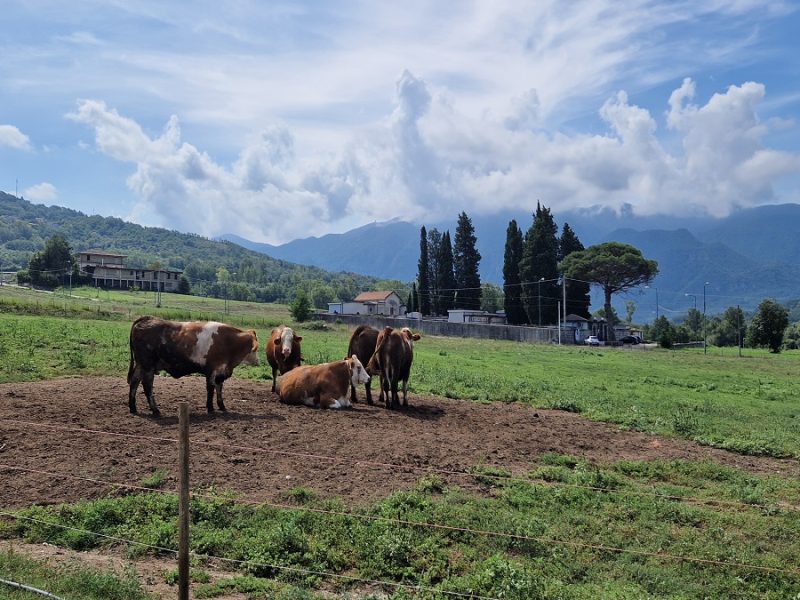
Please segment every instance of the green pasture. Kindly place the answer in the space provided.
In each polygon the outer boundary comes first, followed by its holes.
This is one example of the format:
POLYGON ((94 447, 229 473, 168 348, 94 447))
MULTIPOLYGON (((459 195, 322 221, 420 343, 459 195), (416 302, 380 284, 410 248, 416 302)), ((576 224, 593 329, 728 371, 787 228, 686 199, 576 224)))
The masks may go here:
MULTIPOLYGON (((713 464, 678 461, 622 462, 599 468, 567 455, 545 455, 527 475, 512 478, 502 471, 474 469, 473 482, 483 486, 483 494, 467 493, 428 475, 412 490, 393 494, 369 506, 353 508, 335 499, 318 498, 313 489, 293 488, 284 501, 297 507, 291 509, 238 503, 235 497, 195 494, 191 507, 192 523, 193 579, 200 583, 193 597, 211 598, 238 590, 253 598, 340 598, 445 599, 445 592, 511 600, 623 598, 717 599, 795 598, 800 589, 796 558, 800 553, 800 517, 797 486, 780 478, 754 476, 713 464), (234 577, 212 580, 203 569, 210 556, 230 559, 234 577), (375 592, 376 585, 333 577, 329 573, 408 586, 375 592), (675 499, 688 494, 694 501, 675 499)), ((0 526, 0 536, 85 550, 99 547, 110 542, 81 531, 86 530, 162 548, 177 548, 177 499, 173 494, 137 493, 69 505, 26 508, 0 526)), ((140 544, 127 549, 133 556, 149 551, 140 544)))
MULTIPOLYGON (((415 360, 409 387, 411 391, 479 402, 521 402, 533 406, 566 410, 635 430, 687 438, 704 444, 749 454, 800 458, 800 352, 792 351, 776 355, 748 349, 742 357, 731 349, 685 350, 598 348, 528 344, 501 341, 424 336, 415 346, 415 360)), ((351 327, 315 322, 294 325, 285 306, 229 301, 227 314, 223 300, 163 294, 161 308, 151 307, 153 293, 107 292, 86 288, 74 291, 72 299, 54 294, 43 296, 3 286, 0 290, 0 383, 82 375, 126 375, 129 358, 128 336, 131 320, 142 314, 159 314, 172 318, 210 318, 256 329, 263 345, 273 325, 291 323, 303 337, 303 355, 309 364, 344 358, 351 327)), ((262 358, 262 366, 237 368, 235 377, 269 380, 270 372, 262 358)))
MULTIPOLYGON (((192 503, 195 597, 210 598, 238 592, 249 598, 443 600, 447 592, 504 599, 800 598, 800 488, 796 480, 752 474, 711 463, 683 461, 623 461, 599 467, 570 456, 545 455, 527 473, 512 478, 501 469, 474 467, 472 483, 482 486, 480 494, 445 485, 434 476, 424 477, 412 491, 395 493, 372 505, 351 507, 306 488, 294 488, 283 501, 297 506, 291 510, 239 503, 234 495, 208 496, 196 489, 192 503), (225 579, 210 580, 206 554, 244 562, 225 579), (320 573, 391 582, 404 587, 364 585, 320 573), (433 528, 412 523, 437 523, 451 529, 433 528)), ((570 411, 627 428, 685 438, 745 453, 800 458, 800 401, 797 383, 800 353, 770 354, 749 349, 741 359, 735 351, 591 348, 424 336, 416 345, 410 391, 476 402, 515 402, 570 411)), ((131 321, 143 313, 181 319, 215 319, 257 329, 262 344, 272 326, 288 322, 303 336, 303 355, 310 364, 343 358, 351 328, 340 324, 292 323, 286 306, 228 302, 222 300, 162 294, 162 307, 155 307, 153 294, 82 289, 46 295, 0 286, 0 383, 89 375, 126 376, 129 358, 128 337, 131 321)), ((0 518, 0 538, 21 539, 84 550, 109 543, 80 529, 174 549, 177 532, 175 496, 156 492, 121 495, 117 492, 99 500, 14 511, 19 518, 0 518)), ((66 576, 87 579, 71 588, 69 598, 118 597, 98 595, 97 584, 129 598, 144 597, 127 573, 106 580, 95 572, 58 570, 6 553, 0 556, 0 577, 17 578, 56 592, 66 576)), ((267 382, 270 370, 263 365, 237 368, 234 376, 267 382)), ((157 489, 163 484, 163 472, 156 471, 141 484, 157 489)), ((0 588, 0 599, 25 597, 0 588)), ((164 580, 175 583, 174 571, 166 570, 164 580)))

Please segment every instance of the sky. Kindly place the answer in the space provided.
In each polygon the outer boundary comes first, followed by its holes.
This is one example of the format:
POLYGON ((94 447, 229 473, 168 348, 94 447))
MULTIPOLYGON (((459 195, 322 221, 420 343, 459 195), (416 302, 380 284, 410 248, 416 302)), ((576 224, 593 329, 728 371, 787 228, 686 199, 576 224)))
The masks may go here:
POLYGON ((362 0, 182 2, 103 0, 4 0, 0 21, 0 189, 36 202, 212 237, 230 232, 254 241, 277 244, 395 218, 421 223, 453 220, 459 212, 484 215, 507 210, 532 211, 539 200, 555 212, 606 208, 646 216, 725 216, 741 208, 800 201, 800 40, 800 3, 747 0, 664 1, 634 0, 426 1, 382 2, 362 0))

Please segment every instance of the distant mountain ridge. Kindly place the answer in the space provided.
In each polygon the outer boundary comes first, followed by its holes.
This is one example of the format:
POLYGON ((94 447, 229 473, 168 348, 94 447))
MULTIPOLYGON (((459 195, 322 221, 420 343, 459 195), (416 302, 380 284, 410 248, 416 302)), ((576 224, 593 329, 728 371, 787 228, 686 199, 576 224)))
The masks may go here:
MULTIPOLYGON (((641 249, 646 257, 659 261, 660 273, 649 290, 630 295, 651 317, 655 317, 655 288, 659 290, 660 314, 682 314, 695 303, 692 293, 699 298, 700 309, 705 281, 707 311, 716 312, 737 304, 752 310, 766 296, 783 302, 800 298, 800 269, 796 264, 800 251, 800 204, 784 204, 745 209, 722 219, 703 217, 674 218, 636 217, 631 214, 617 214, 607 210, 588 210, 554 215, 560 230, 567 221, 586 246, 605 241, 618 241, 631 244, 641 249)), ((419 254, 419 225, 400 220, 366 225, 344 233, 301 239, 275 246, 254 243, 235 236, 222 236, 227 240, 274 257, 332 269, 346 268, 378 277, 410 281, 416 277, 419 254)), ((532 223, 532 215, 507 212, 495 215, 472 217, 481 256, 481 280, 502 285, 502 269, 507 225, 513 217, 524 232, 532 223)), ((426 228, 455 231, 455 220, 443 223, 426 223, 426 228)))

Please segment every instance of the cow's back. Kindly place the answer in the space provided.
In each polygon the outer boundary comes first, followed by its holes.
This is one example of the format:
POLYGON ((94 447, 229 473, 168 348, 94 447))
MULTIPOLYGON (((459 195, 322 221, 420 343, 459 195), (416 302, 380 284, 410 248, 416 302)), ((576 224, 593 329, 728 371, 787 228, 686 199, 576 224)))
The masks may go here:
POLYGON ((347 354, 348 357, 354 354, 357 356, 362 365, 366 366, 376 349, 378 337, 380 332, 376 329, 368 325, 359 325, 351 336, 349 343, 347 354))

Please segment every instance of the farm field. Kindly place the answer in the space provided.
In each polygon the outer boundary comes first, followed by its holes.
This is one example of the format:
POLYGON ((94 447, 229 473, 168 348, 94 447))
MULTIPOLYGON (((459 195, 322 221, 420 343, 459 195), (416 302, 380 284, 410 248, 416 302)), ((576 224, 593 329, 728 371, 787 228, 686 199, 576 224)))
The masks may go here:
MULTIPOLYGON (((800 552, 800 405, 795 381, 800 357, 792 353, 775 356, 749 350, 742 359, 732 353, 601 350, 427 337, 416 343, 409 410, 393 412, 359 403, 352 411, 321 411, 281 405, 271 391, 267 366, 239 368, 225 386, 228 414, 206 415, 203 379, 158 377, 154 389, 164 417, 153 420, 139 391, 139 415, 128 415, 126 381, 130 319, 150 310, 121 294, 99 310, 82 310, 84 300, 33 301, 23 292, 0 290, 0 478, 1 546, 25 541, 137 560, 163 559, 164 571, 145 591, 170 597, 176 529, 175 515, 177 403, 187 399, 191 405, 194 597, 241 598, 717 598, 787 598, 800 594, 800 577, 795 558, 800 552), (92 535, 87 531, 140 543, 131 547, 92 535)), ((273 324, 290 321, 285 307, 230 304, 227 316, 220 301, 180 305, 166 294, 161 310, 255 326, 262 341, 273 324)), ((345 326, 297 324, 308 363, 343 358, 349 332, 345 326)), ((12 571, 13 561, 0 559, 0 577, 12 571)))

